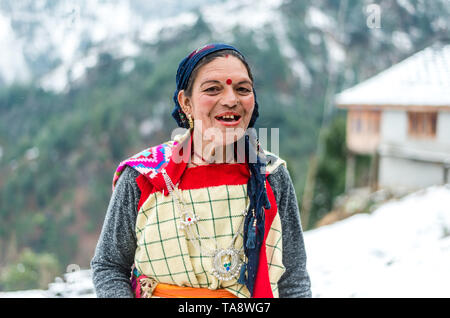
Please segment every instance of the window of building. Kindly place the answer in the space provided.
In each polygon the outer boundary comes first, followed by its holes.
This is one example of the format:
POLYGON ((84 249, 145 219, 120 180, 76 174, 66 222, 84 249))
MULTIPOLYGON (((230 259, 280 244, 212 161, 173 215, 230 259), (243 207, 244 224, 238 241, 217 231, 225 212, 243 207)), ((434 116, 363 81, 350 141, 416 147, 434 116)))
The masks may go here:
POLYGON ((380 111, 368 111, 351 111, 349 114, 349 118, 351 123, 352 131, 355 133, 368 135, 366 134, 376 135, 379 133, 380 125, 380 111))
POLYGON ((432 138, 436 136, 437 116, 437 112, 408 112, 408 117, 409 127, 408 132, 410 137, 417 138, 432 138))

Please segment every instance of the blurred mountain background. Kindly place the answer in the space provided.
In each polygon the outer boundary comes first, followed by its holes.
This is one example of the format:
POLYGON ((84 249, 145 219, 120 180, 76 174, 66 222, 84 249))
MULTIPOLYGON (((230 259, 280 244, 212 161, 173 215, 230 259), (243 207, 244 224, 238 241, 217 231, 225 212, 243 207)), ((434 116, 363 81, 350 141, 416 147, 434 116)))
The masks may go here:
MULTIPOLYGON (((256 128, 279 128, 279 155, 286 160, 295 186, 300 207, 306 206, 309 216, 304 230, 313 229, 319 220, 331 210, 336 197, 345 191, 345 116, 331 105, 334 94, 372 76, 449 34, 450 22, 450 2, 446 0, 391 0, 369 1, 344 0, 210 1, 201 0, 185 2, 173 0, 160 3, 141 0, 14 1, 0 0, 0 235, 0 290, 43 288, 72 263, 87 269, 94 251, 111 194, 112 176, 119 162, 145 148, 169 140, 176 125, 171 115, 176 70, 181 59, 192 50, 211 42, 225 42, 234 45, 245 54, 253 70, 260 111, 256 128), (373 3, 380 12, 379 25, 373 23, 373 3)), ((368 161, 360 160, 357 184, 366 182, 368 161)))

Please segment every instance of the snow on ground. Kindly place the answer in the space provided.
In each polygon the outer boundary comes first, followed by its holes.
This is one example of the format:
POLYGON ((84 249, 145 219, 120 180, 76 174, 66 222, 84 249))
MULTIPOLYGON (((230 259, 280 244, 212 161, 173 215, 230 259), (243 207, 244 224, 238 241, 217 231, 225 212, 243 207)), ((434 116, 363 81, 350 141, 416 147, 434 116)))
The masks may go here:
POLYGON ((32 290, 8 292, 0 292, 0 298, 94 298, 96 297, 92 281, 92 274, 90 270, 80 270, 64 274, 64 278, 57 277, 54 282, 49 284, 48 290, 32 290))
POLYGON ((450 297, 450 186, 429 188, 410 195, 398 201, 386 203, 371 214, 358 214, 337 223, 305 232, 305 243, 307 251, 307 266, 311 277, 313 297, 450 297))
MULTIPOLYGON (((358 214, 336 223, 305 232, 304 235, 307 252, 307 266, 311 278, 313 297, 340 298, 355 297, 360 298, 371 297, 375 298, 382 297, 392 298, 401 297, 450 297, 450 185, 434 187, 414 193, 400 200, 386 203, 370 214, 358 214)), ((35 298, 46 297, 95 297, 90 270, 83 270, 66 274, 64 278, 57 278, 46 291, 36 290, 0 293, 0 297, 21 298, 31 297, 35 298)))

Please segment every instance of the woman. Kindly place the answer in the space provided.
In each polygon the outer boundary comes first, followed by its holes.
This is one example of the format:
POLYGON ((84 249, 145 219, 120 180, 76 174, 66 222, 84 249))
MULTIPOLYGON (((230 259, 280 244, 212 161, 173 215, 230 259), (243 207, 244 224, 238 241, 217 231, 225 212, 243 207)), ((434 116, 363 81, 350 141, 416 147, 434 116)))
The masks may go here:
POLYGON ((97 297, 214 297, 311 297, 310 282, 306 267, 306 257, 295 191, 284 160, 261 148, 252 128, 258 116, 258 109, 251 71, 242 54, 234 47, 224 44, 210 44, 196 50, 184 58, 179 65, 176 78, 177 87, 174 96, 175 108, 172 113, 179 126, 188 130, 175 136, 171 141, 147 149, 122 162, 117 169, 113 182, 113 193, 94 257, 91 262, 97 297))

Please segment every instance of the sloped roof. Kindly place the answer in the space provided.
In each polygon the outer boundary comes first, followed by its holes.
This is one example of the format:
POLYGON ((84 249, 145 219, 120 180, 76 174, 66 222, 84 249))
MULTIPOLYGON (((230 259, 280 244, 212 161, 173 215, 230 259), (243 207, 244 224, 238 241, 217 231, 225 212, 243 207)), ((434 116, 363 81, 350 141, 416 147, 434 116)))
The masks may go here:
POLYGON ((336 105, 340 107, 353 106, 430 106, 450 108, 450 44, 440 42, 415 54, 373 77, 336 95, 335 100, 336 105))

